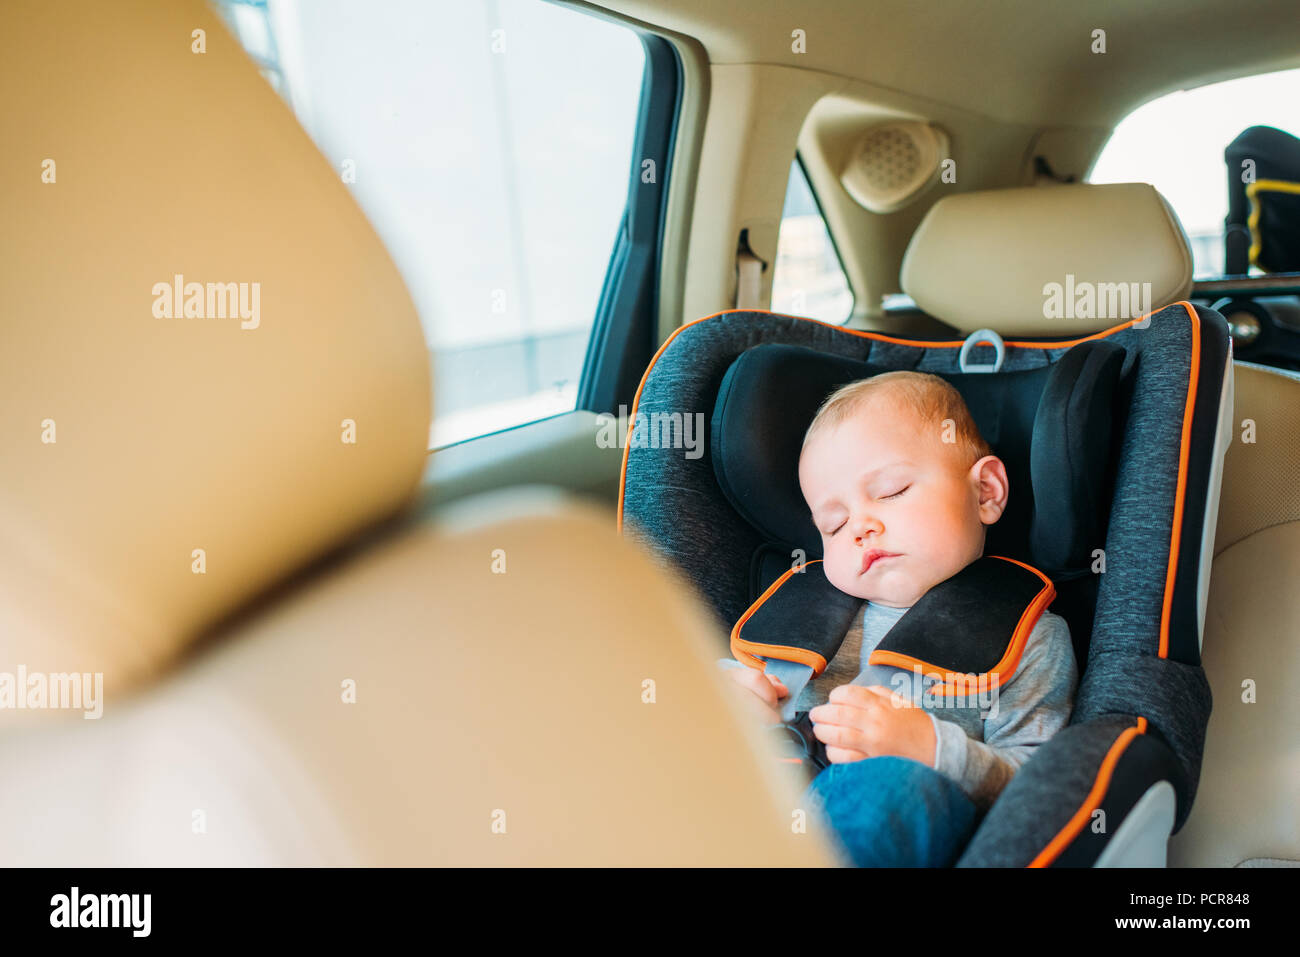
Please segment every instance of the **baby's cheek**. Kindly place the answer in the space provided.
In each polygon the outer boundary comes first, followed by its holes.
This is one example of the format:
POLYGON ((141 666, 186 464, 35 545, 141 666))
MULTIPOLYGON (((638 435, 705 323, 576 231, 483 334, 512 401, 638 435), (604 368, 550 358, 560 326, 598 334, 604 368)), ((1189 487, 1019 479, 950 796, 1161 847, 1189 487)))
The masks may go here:
POLYGON ((835 555, 826 564, 826 571, 827 577, 831 584, 842 590, 852 582, 852 577, 848 572, 848 563, 845 557, 841 555, 835 555))

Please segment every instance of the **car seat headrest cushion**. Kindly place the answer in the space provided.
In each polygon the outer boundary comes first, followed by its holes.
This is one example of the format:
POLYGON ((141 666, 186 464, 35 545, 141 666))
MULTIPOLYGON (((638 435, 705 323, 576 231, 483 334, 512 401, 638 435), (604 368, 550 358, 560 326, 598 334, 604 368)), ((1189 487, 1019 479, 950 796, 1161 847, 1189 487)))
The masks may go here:
MULTIPOLYGON (((1050 574, 1078 574, 1087 569, 1105 531, 1109 500, 1112 418, 1125 350, 1106 340, 1089 340, 1074 346, 1049 367, 1008 374, 941 374, 962 393, 987 440, 1006 463, 1011 480, 1011 503, 998 526, 991 527, 987 549, 1030 561, 1050 574), (1008 406, 1029 403, 1018 416, 1009 413, 1008 406), (1031 489, 1018 487, 1027 479, 1031 489)), ((722 378, 712 415, 710 434, 711 459, 720 490, 735 510, 769 542, 801 550, 808 559, 822 557, 821 540, 799 488, 797 466, 805 431, 820 404, 838 386, 889 370, 884 367, 799 346, 770 344, 750 348, 735 360, 722 378)))
POLYGON ((805 431, 820 404, 834 388, 888 369, 798 346, 770 344, 747 350, 730 366, 721 383, 711 421, 710 450, 716 478, 724 495, 738 513, 770 540, 806 549, 810 558, 821 557, 820 536, 810 516, 798 482, 797 465, 805 431))
POLYGON ((1089 340, 1069 350, 1054 365, 1038 404, 1030 447, 1030 462, 1034 493, 1034 516, 1030 528, 1030 550, 1040 568, 1054 573, 1077 572, 1091 567, 1094 550, 1104 545, 1113 473, 1111 447, 1118 386, 1126 350, 1107 340, 1089 340))

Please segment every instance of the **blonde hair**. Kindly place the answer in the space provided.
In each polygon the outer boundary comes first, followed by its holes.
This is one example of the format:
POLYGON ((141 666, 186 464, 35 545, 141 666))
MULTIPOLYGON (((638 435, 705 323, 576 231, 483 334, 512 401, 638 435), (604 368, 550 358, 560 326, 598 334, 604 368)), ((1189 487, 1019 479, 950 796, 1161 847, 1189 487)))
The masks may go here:
POLYGON ((936 375, 911 371, 892 371, 855 381, 839 388, 829 395, 818 410, 805 434, 803 446, 820 430, 837 425, 858 411, 874 395, 884 392, 894 395, 914 410, 922 422, 931 423, 941 428, 947 420, 952 420, 956 446, 969 465, 994 452, 982 436, 961 394, 950 383, 936 375))

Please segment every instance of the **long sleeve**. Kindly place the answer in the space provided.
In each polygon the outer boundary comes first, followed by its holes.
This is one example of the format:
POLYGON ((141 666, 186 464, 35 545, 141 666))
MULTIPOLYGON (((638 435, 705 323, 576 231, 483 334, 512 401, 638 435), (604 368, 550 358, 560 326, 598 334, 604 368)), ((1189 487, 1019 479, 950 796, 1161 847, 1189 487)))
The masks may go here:
POLYGON ((987 810, 1022 764, 1032 755, 1034 749, 1063 728, 1069 722, 1079 678, 1067 623, 1060 617, 1045 611, 1032 632, 1013 677, 998 689, 995 712, 983 720, 984 741, 974 740, 958 724, 940 717, 936 711, 929 711, 935 729, 936 745, 933 767, 958 782, 981 810, 987 810))

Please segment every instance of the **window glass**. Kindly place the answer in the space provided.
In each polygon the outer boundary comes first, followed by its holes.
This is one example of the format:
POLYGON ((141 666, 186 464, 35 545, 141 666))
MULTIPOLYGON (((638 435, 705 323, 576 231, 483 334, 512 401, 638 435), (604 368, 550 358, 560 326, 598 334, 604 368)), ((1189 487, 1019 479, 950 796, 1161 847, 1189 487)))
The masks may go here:
POLYGON ((846 322, 851 315, 854 299, 826 224, 800 163, 796 158, 791 168, 780 229, 772 291, 772 311, 817 319, 838 324, 846 322))
POLYGON ((628 28, 537 0, 479 0, 438 4, 423 0, 215 0, 215 6, 352 191, 393 257, 420 313, 434 368, 434 447, 574 409, 587 341, 627 200, 645 57, 640 39, 628 28))
POLYGON ((1228 211, 1227 172, 1223 151, 1243 130, 1255 125, 1271 126, 1300 137, 1300 70, 1291 70, 1227 81, 1163 96, 1138 108, 1118 125, 1087 178, 1093 183, 1148 182, 1157 188, 1173 207, 1189 237, 1193 252, 1195 279, 1206 279, 1224 275, 1224 221, 1228 211))

